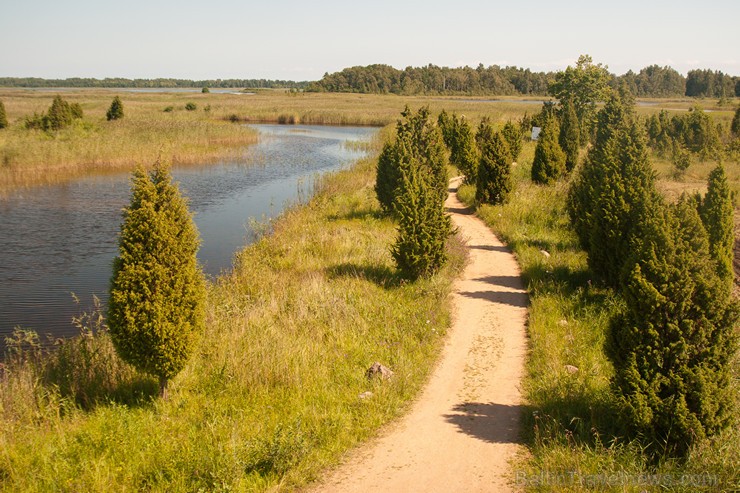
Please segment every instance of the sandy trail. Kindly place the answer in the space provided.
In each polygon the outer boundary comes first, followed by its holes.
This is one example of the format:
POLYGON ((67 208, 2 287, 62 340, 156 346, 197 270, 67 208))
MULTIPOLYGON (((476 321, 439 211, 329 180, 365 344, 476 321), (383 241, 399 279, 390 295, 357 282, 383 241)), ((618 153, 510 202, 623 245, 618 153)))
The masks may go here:
POLYGON ((515 490, 510 462, 520 448, 519 430, 521 407, 520 385, 526 350, 526 322, 528 298, 522 284, 519 267, 514 257, 485 225, 458 201, 455 193, 458 182, 452 181, 446 208, 466 241, 471 261, 453 288, 453 323, 440 359, 426 387, 407 415, 390 427, 376 440, 350 454, 345 463, 329 473, 313 490, 325 492, 497 492, 515 490))

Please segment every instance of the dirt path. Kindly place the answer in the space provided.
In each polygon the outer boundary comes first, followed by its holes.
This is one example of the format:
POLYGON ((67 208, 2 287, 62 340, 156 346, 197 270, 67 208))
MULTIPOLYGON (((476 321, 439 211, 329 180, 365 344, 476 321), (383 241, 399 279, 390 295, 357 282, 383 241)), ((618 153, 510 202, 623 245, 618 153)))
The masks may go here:
POLYGON ((345 464, 333 471, 315 490, 325 492, 496 492, 516 489, 512 483, 514 475, 508 462, 519 450, 520 386, 526 349, 525 325, 528 299, 521 282, 519 267, 513 256, 484 224, 458 201, 455 193, 450 193, 446 205, 454 223, 459 229, 470 251, 470 262, 455 286, 453 296, 454 318, 442 356, 421 396, 408 414, 376 440, 350 455, 345 464))

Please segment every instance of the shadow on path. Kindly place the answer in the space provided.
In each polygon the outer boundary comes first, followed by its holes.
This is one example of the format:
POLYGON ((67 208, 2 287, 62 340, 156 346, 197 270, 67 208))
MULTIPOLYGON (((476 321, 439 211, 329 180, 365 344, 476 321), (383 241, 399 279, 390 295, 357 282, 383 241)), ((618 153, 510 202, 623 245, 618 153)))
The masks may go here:
POLYGON ((457 426, 460 432, 489 443, 521 443, 521 438, 519 434, 519 420, 523 411, 523 405, 506 405, 493 403, 465 402, 455 406, 451 413, 443 415, 446 421, 457 426))

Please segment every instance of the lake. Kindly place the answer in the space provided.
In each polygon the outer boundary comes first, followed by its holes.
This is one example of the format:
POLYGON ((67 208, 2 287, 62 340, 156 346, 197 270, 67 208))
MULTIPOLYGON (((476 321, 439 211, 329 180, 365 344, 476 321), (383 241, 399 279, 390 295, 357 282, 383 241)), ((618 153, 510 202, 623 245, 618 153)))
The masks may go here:
MULTIPOLYGON (((76 333, 70 319, 92 306, 93 295, 106 299, 113 258, 117 255, 118 239, 123 209, 130 201, 130 173, 121 173, 88 177, 64 184, 18 191, 0 199, 0 350, 4 345, 4 339, 17 327, 36 330, 39 334, 65 338, 76 333), (74 302, 72 292, 80 299, 79 305, 74 302)), ((349 142, 368 141, 378 130, 370 127, 342 127, 295 125, 248 125, 260 132, 260 142, 245 149, 245 161, 172 168, 173 177, 188 200, 202 239, 199 259, 207 275, 212 278, 231 268, 233 255, 256 238, 250 224, 267 221, 281 213, 285 207, 310 197, 315 178, 321 174, 342 169, 364 156, 365 152, 349 142)))

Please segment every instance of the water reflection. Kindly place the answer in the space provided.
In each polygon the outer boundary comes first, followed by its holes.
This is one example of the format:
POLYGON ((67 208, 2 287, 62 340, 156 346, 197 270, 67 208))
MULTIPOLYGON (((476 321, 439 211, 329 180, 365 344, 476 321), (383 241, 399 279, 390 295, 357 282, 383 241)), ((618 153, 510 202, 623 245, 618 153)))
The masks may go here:
MULTIPOLYGON (((71 293, 75 293, 87 307, 91 305, 93 293, 105 300, 112 260, 116 253, 122 210, 129 201, 130 174, 122 174, 88 177, 69 183, 20 191, 0 199, 0 344, 16 325, 61 337, 75 333, 69 321, 85 307, 74 306, 71 293)), ((344 127, 253 125, 261 134, 260 143, 245 149, 247 163, 230 163, 173 169, 173 176, 188 199, 202 238, 199 258, 207 274, 213 276, 230 267, 234 253, 255 237, 249 226, 250 218, 262 221, 276 216, 289 204, 310 193, 314 180, 318 174, 339 169, 362 157, 364 153, 353 146, 346 146, 347 141, 368 140, 377 130, 365 127, 344 127)))

